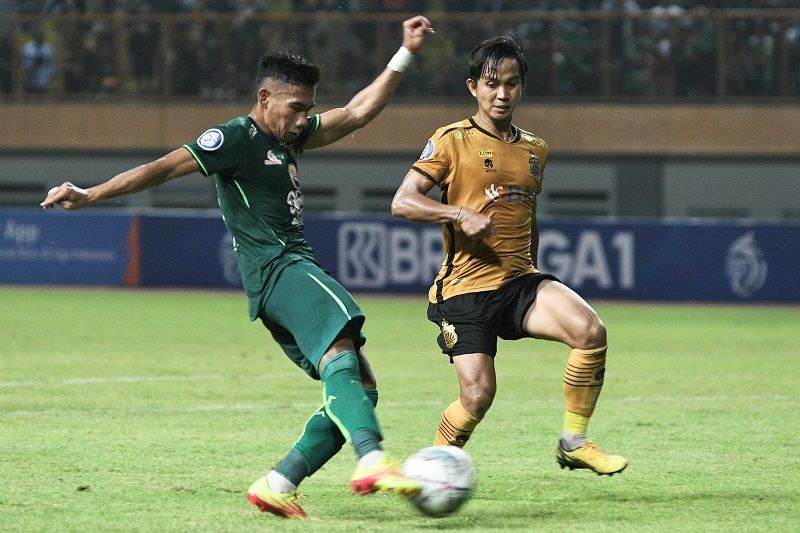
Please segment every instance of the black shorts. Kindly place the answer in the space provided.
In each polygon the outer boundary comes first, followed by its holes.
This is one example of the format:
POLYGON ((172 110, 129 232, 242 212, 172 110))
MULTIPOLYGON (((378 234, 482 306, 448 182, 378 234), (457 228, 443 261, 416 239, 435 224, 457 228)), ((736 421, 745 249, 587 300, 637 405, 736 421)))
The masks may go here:
POLYGON ((559 281, 555 276, 541 273, 532 273, 519 277, 494 290, 465 294, 452 297, 441 303, 429 303, 427 317, 441 329, 437 340, 442 352, 451 357, 468 353, 485 353, 494 357, 497 351, 497 338, 512 340, 528 337, 523 330, 523 320, 528 310, 535 300, 537 288, 542 281, 547 279, 559 281))

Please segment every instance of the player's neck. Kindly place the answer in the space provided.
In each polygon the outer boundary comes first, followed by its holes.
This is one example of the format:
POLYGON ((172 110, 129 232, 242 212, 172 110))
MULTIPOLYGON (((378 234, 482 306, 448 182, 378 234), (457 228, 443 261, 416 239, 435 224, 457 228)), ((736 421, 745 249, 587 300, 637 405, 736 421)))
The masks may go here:
POLYGON ((264 119, 258 112, 257 106, 255 106, 248 115, 262 132, 278 140, 279 140, 270 129, 268 124, 264 119))
POLYGON ((507 142, 512 140, 517 130, 510 120, 506 121, 495 121, 483 116, 479 112, 471 117, 479 126, 500 139, 507 142))

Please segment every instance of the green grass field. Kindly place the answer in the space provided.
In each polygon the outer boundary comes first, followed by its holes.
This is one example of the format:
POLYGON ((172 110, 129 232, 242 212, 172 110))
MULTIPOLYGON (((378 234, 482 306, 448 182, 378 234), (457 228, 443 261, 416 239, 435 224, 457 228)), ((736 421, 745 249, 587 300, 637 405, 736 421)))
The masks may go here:
MULTIPOLYGON (((629 457, 630 467, 621 475, 602 478, 586 471, 559 470, 553 457, 562 417, 561 375, 568 350, 558 344, 530 340, 501 344, 497 362, 499 389, 494 406, 467 447, 479 472, 474 496, 457 515, 438 520, 421 517, 408 503, 390 495, 354 496, 346 490, 355 455, 347 448, 300 488, 311 522, 290 522, 256 512, 243 495, 248 486, 285 454, 308 416, 321 402, 321 389, 284 357, 259 323, 248 323, 242 294, 60 290, 5 287, 0 296, 0 531, 546 531, 797 531, 800 526, 800 455, 794 441, 800 432, 799 308, 627 304, 599 302, 595 305, 608 326, 610 348, 605 388, 590 429, 593 437, 606 449, 629 457)), ((364 297, 359 299, 367 315, 367 351, 379 379, 381 394, 378 410, 389 451, 401 458, 430 443, 440 412, 458 394, 453 370, 434 345, 435 328, 425 320, 423 300, 364 297)))

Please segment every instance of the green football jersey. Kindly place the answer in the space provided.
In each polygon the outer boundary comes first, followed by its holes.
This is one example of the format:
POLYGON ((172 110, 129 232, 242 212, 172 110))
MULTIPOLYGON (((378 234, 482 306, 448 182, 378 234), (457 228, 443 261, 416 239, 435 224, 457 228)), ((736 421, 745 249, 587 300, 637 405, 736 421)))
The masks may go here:
POLYGON ((233 246, 237 256, 245 290, 248 295, 251 321, 256 318, 262 295, 271 278, 276 275, 288 264, 303 259, 317 262, 303 234, 303 196, 297 174, 296 156, 301 152, 304 144, 318 129, 320 122, 319 115, 313 115, 296 140, 290 144, 278 141, 258 127, 249 116, 241 116, 207 130, 193 143, 184 145, 197 162, 202 173, 214 178, 219 206, 224 221, 233 238, 233 246))

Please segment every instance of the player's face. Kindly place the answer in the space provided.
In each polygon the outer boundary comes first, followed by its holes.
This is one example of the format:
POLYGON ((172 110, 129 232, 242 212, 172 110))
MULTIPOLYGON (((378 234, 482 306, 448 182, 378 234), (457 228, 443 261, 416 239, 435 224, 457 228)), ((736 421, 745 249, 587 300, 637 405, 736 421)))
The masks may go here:
POLYGON ((511 122, 514 110, 521 97, 523 87, 519 71, 519 66, 516 60, 509 58, 505 58, 499 63, 495 76, 487 77, 485 73, 477 82, 473 80, 467 80, 467 85, 470 91, 477 100, 478 106, 478 113, 481 117, 489 122, 497 124, 505 124, 511 122))
POLYGON ((289 143, 293 142, 298 136, 306 125, 309 113, 315 104, 315 88, 268 80, 265 86, 260 89, 258 94, 262 121, 262 127, 277 139, 289 143))

